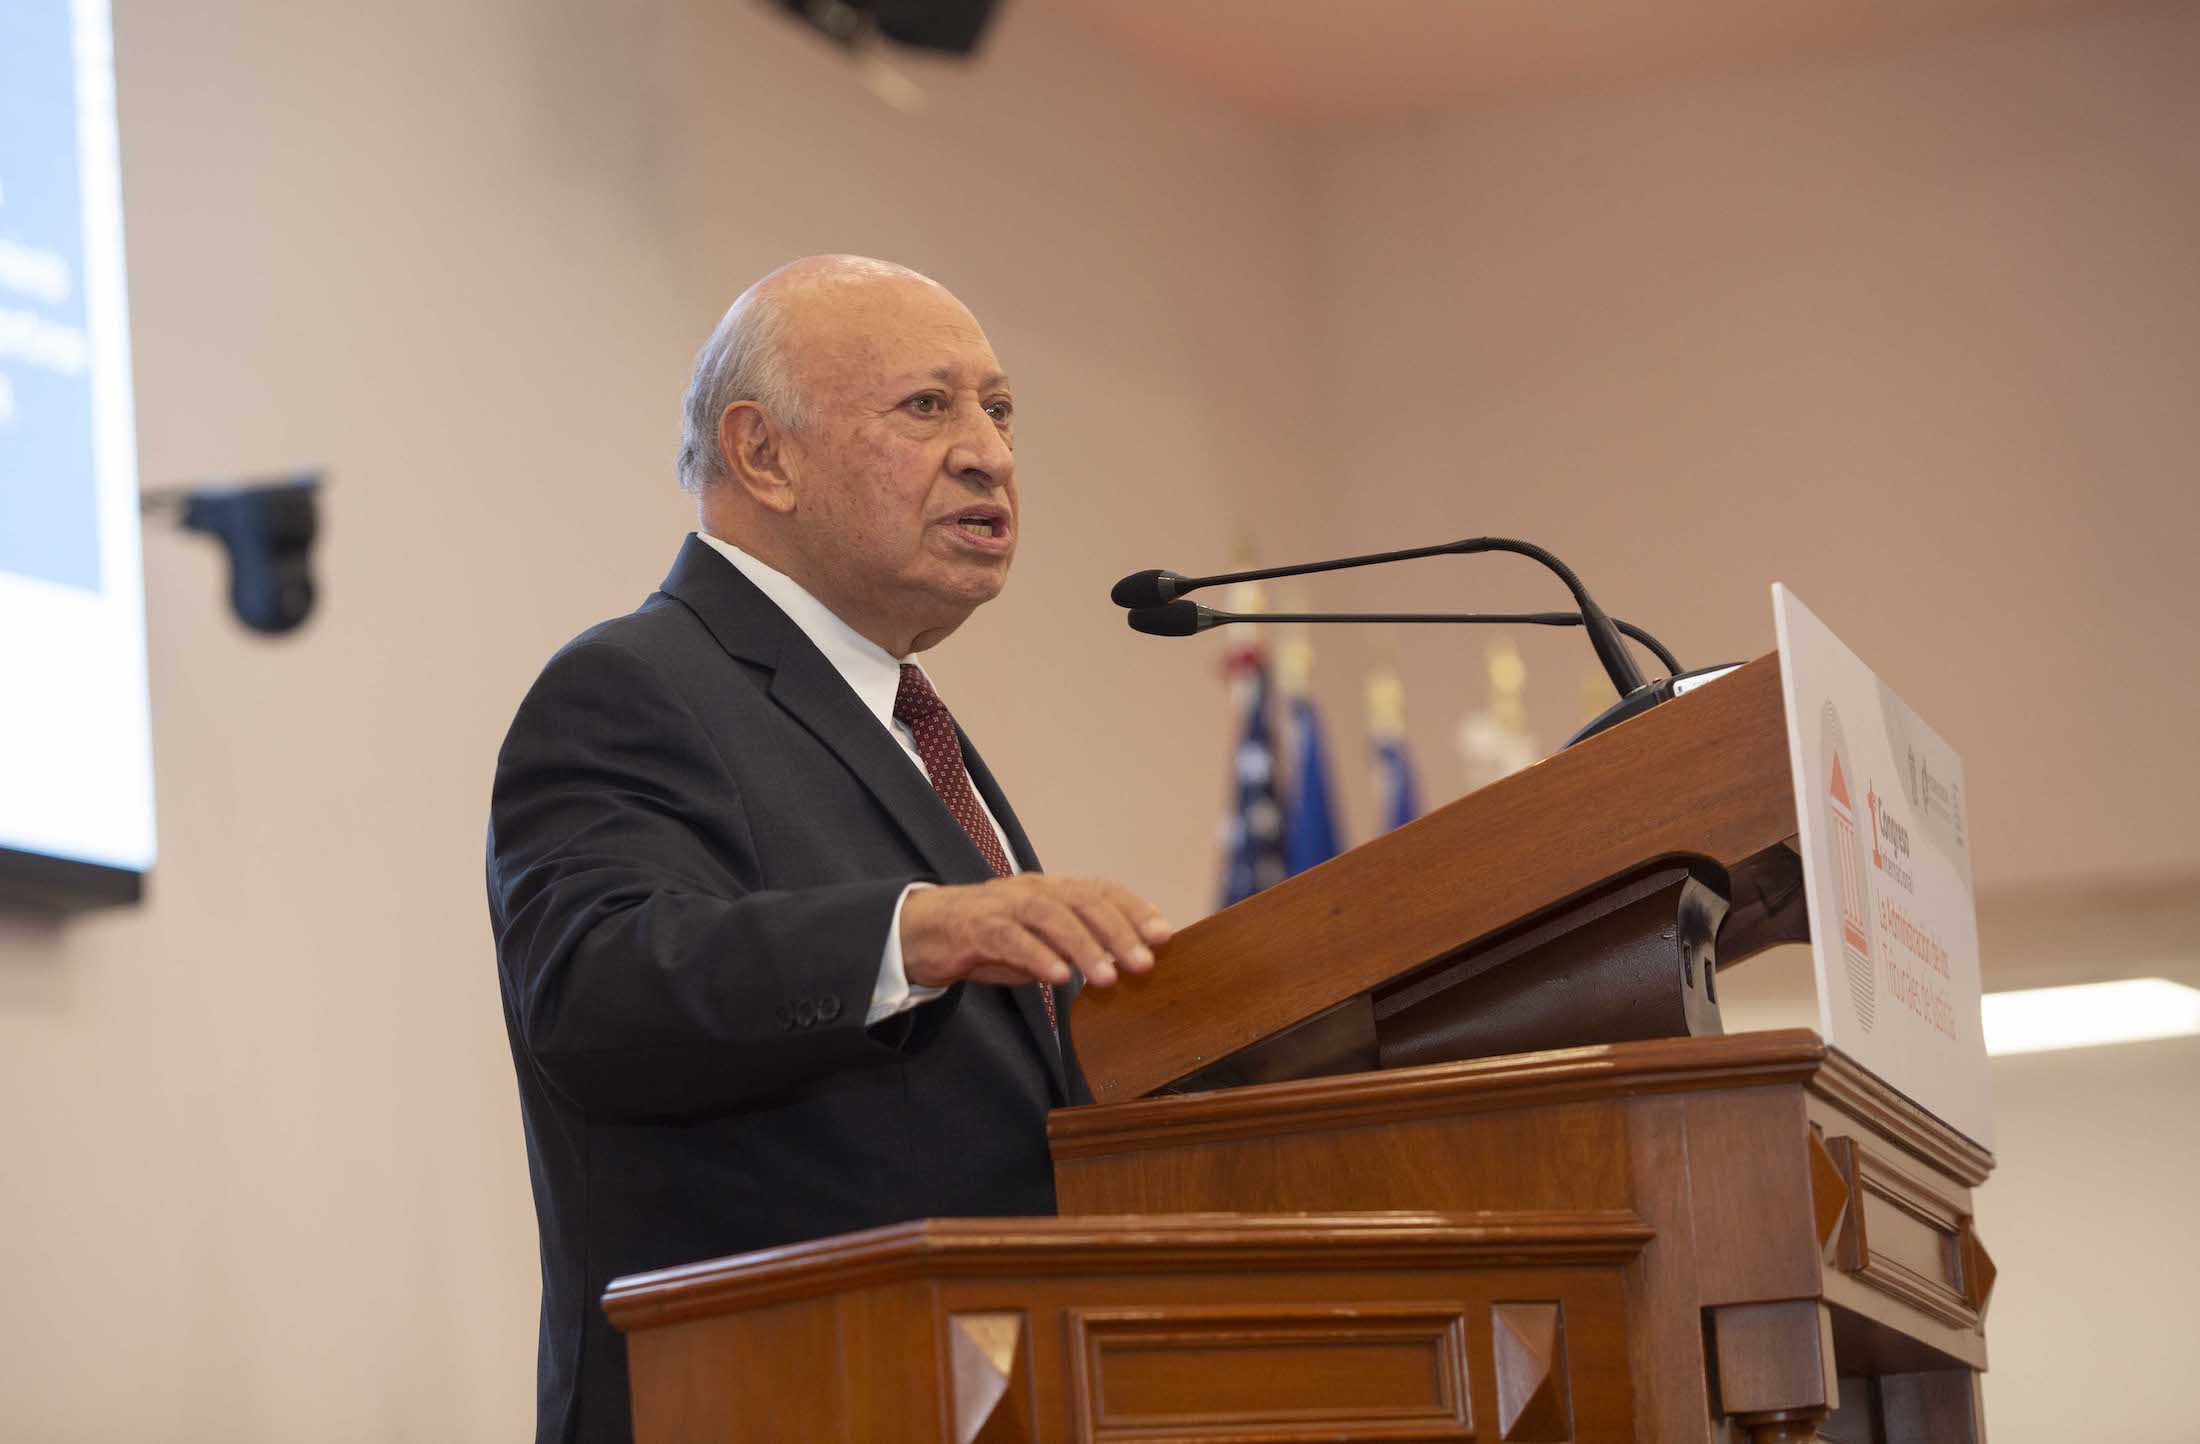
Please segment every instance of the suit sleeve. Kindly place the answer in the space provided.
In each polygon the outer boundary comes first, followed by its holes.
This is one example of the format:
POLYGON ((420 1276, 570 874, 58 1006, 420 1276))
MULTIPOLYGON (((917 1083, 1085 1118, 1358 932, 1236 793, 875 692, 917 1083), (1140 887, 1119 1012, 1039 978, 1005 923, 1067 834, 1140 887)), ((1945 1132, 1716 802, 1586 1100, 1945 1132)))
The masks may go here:
POLYGON ((867 1030, 866 1014, 878 980, 882 944, 911 875, 788 890, 759 890, 741 881, 762 876, 734 777, 686 702, 646 662, 607 642, 582 642, 555 657, 524 701, 499 756, 492 799, 488 870, 502 981, 515 1031, 551 1085, 591 1114, 668 1121, 723 1115, 832 1072, 889 1061, 923 1032, 907 1015, 867 1030))

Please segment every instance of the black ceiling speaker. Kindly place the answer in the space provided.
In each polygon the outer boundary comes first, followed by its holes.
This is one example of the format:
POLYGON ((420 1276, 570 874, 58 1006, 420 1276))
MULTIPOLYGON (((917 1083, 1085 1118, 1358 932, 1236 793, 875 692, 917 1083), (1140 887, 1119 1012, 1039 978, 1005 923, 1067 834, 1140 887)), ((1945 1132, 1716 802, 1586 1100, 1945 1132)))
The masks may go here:
POLYGON ((855 45, 872 32, 899 45, 965 56, 973 54, 999 6, 999 0, 775 0, 779 5, 840 44, 855 45))
POLYGON ((875 7, 877 28, 884 37, 899 44, 959 55, 973 54, 997 7, 997 0, 880 0, 875 7))

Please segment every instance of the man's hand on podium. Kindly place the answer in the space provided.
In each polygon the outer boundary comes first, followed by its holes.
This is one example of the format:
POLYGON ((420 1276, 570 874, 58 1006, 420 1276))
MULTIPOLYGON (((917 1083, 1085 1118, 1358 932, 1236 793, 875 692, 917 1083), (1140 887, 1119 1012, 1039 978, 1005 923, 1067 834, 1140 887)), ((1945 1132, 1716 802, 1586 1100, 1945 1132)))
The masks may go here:
POLYGON ((963 980, 1012 986, 1037 981, 1061 987, 1080 972, 1093 986, 1110 986, 1121 973, 1142 974, 1153 967, 1152 946, 1167 942, 1173 931, 1156 908, 1125 886, 1110 881, 1025 873, 972 885, 927 887, 910 892, 902 905, 900 931, 905 975, 912 984, 942 988, 963 980))

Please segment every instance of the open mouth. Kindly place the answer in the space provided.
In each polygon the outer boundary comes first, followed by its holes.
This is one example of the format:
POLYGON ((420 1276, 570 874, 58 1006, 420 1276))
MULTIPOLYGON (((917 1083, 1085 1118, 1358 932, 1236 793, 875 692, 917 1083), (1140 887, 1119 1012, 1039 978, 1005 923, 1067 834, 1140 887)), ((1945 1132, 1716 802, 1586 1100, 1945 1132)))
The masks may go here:
POLYGON ((1004 542, 1010 534, 1009 516, 1005 509, 993 507, 978 507, 956 514, 952 519, 952 524, 957 531, 971 539, 993 544, 1004 542))

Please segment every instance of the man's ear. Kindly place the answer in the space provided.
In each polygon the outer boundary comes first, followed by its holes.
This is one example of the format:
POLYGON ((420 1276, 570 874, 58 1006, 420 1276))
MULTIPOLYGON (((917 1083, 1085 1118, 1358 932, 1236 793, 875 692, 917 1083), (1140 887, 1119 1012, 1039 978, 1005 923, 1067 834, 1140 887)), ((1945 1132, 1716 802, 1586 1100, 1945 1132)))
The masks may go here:
POLYGON ((772 418, 756 402, 744 400, 731 403, 720 415, 718 439, 729 480, 766 509, 782 514, 791 513, 795 505, 795 490, 784 447, 784 434, 772 418))

